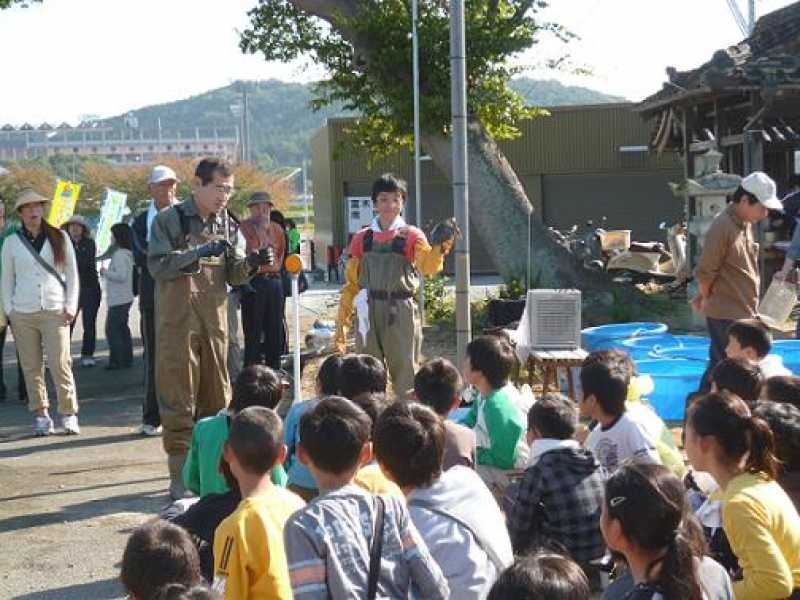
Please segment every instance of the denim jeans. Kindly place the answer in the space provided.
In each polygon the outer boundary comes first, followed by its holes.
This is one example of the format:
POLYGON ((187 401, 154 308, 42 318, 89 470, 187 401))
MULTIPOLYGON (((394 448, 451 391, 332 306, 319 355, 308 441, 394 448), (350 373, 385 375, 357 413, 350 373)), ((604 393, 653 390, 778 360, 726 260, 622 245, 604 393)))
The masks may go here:
POLYGON ((130 367, 132 363, 132 341, 130 329, 128 324, 130 308, 132 303, 125 304, 109 307, 106 323, 106 336, 110 352, 109 365, 116 367, 130 367))

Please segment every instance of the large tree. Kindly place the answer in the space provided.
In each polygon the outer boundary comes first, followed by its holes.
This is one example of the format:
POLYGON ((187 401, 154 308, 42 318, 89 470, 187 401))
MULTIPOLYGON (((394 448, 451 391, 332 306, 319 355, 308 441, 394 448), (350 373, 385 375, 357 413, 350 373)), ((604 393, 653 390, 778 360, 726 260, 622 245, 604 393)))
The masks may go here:
MULTIPOLYGON (((413 105, 411 55, 411 0, 262 0, 249 13, 250 25, 241 35, 242 51, 263 54, 267 60, 307 59, 325 67, 330 77, 316 87, 316 107, 338 102, 362 115, 352 130, 351 143, 368 151, 373 158, 389 155, 412 144, 413 105)), ((507 85, 514 73, 510 59, 535 46, 543 35, 556 35, 567 42, 572 36, 561 25, 540 20, 540 12, 547 4, 540 0, 466 0, 467 79, 468 83, 470 207, 471 218, 499 271, 506 277, 525 278, 528 217, 533 210, 521 182, 494 141, 519 136, 518 121, 537 116, 542 112, 525 106, 523 99, 507 85)), ((446 177, 451 178, 449 27, 449 3, 443 0, 419 0, 421 114, 423 147, 446 177)), ((532 227, 533 280, 541 287, 576 287, 596 293, 591 297, 608 306, 613 300, 611 281, 603 274, 583 268, 576 258, 554 241, 543 224, 534 217, 532 227)))
POLYGON ((0 0, 0 10, 9 8, 14 5, 19 5, 26 8, 29 4, 36 2, 41 2, 41 0, 0 0))

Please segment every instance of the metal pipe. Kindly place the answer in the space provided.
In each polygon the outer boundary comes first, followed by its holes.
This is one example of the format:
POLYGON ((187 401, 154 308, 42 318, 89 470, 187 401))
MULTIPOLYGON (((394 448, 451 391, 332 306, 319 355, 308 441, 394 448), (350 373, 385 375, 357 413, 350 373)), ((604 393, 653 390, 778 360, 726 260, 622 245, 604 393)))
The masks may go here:
POLYGON ((450 37, 451 89, 453 176, 452 180, 455 218, 462 234, 455 244, 456 282, 456 319, 457 355, 458 365, 462 364, 466 354, 466 346, 471 338, 471 324, 469 288, 470 284, 470 263, 467 148, 466 52, 465 43, 464 0, 452 0, 450 4, 450 37))
POLYGON ((300 339, 300 312, 299 289, 299 273, 290 273, 291 285, 291 290, 293 302, 293 319, 294 341, 293 366, 294 392, 294 403, 301 401, 301 362, 300 339))
MULTIPOLYGON (((423 225, 422 214, 421 156, 420 149, 420 100, 419 75, 418 10, 418 0, 412 0, 412 57, 413 73, 414 147, 415 205, 416 224, 421 230, 423 225)), ((424 286, 425 279, 424 274, 420 274, 420 283, 418 293, 418 304, 421 323, 425 323, 424 286)))

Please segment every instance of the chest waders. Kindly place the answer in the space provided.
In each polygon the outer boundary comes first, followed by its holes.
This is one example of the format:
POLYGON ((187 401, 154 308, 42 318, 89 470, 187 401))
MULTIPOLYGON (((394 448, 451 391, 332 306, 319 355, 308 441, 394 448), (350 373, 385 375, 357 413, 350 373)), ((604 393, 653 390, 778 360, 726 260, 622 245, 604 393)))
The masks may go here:
POLYGON ((360 334, 355 335, 357 351, 372 355, 386 364, 396 396, 400 397, 413 387, 414 376, 419 359, 420 342, 422 334, 418 310, 414 297, 419 284, 419 276, 413 263, 408 261, 405 254, 406 238, 396 237, 384 243, 374 241, 373 231, 366 231, 363 244, 363 255, 360 263, 359 286, 367 291, 369 310, 369 329, 365 341, 360 334))

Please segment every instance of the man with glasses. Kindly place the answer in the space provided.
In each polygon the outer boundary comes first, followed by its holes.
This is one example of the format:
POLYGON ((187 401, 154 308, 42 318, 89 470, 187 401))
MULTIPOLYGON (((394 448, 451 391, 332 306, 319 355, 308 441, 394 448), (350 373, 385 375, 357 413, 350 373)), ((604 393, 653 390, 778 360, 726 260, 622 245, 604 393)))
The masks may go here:
POLYGON ((163 444, 168 457, 171 495, 175 500, 185 495, 181 472, 189 449, 193 425, 196 420, 217 414, 230 400, 231 390, 227 366, 227 285, 245 284, 261 265, 270 261, 265 253, 253 253, 246 257, 236 251, 237 228, 227 209, 229 198, 233 194, 234 176, 229 164, 217 158, 205 158, 198 164, 192 185, 193 193, 189 199, 164 210, 156 216, 151 229, 147 265, 155 281, 156 327, 156 388, 163 430, 163 444))

